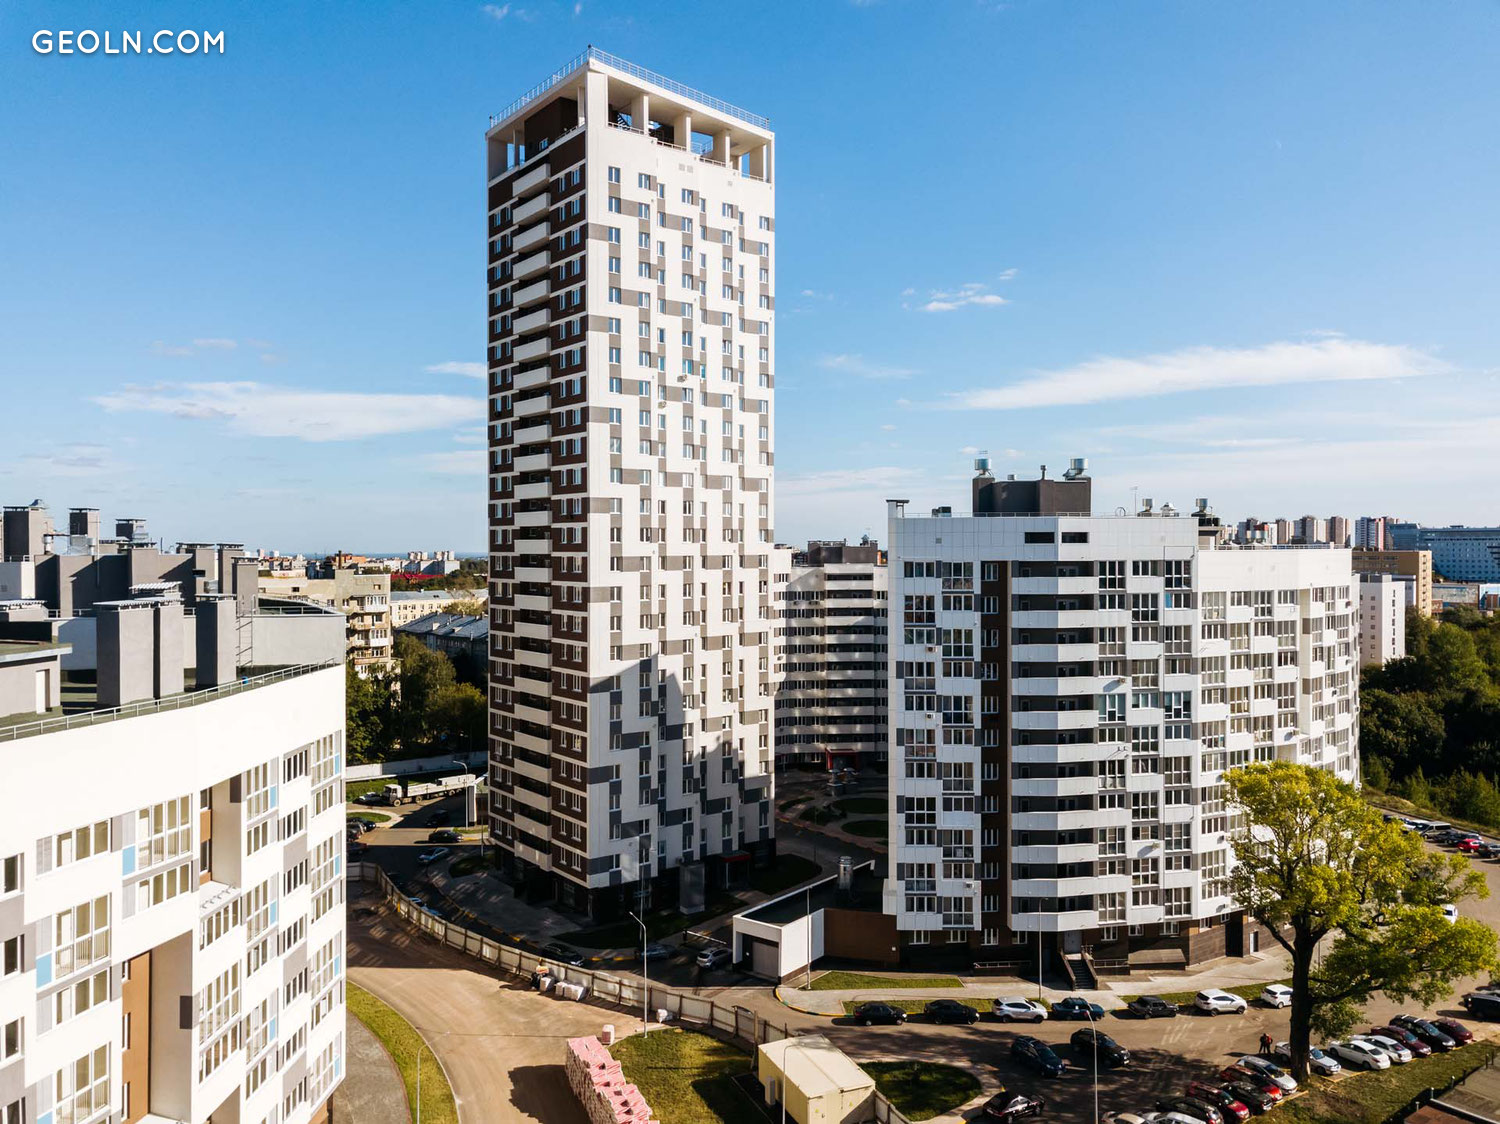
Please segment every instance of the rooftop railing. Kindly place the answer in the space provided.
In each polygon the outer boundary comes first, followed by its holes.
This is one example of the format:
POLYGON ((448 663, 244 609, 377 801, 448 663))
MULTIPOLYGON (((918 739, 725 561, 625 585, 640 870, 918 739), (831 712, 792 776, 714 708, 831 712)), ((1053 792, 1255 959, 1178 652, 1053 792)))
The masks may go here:
POLYGON ((186 692, 161 699, 144 700, 119 707, 86 711, 10 726, 0 726, 0 742, 9 741, 122 719, 187 708, 314 672, 340 666, 338 662, 323 663, 298 665, 240 679, 233 683, 186 692))
POLYGON ((744 122, 757 128, 769 130, 770 120, 618 57, 590 46, 587 50, 574 58, 490 118, 490 127, 509 118, 556 86, 591 60, 600 62, 634 78, 651 83, 669 92, 695 101, 717 112, 744 122))

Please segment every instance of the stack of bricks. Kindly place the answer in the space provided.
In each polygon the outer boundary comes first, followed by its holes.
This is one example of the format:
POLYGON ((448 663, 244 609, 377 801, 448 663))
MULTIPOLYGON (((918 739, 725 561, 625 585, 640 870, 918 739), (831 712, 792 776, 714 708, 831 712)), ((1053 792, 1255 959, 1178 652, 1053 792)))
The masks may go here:
POLYGON ((620 1065, 594 1035, 570 1039, 565 1069, 570 1085, 582 1104, 592 1124, 658 1124, 637 1087, 625 1080, 620 1065))

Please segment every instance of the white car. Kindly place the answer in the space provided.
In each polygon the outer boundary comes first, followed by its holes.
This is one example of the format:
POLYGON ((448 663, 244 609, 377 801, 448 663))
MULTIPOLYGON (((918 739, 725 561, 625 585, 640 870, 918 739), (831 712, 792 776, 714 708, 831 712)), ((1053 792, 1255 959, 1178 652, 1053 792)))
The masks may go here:
POLYGON ((1243 1056, 1235 1064, 1251 1069, 1271 1081, 1281 1089, 1284 1094, 1293 1092, 1299 1087, 1295 1078, 1267 1059, 1257 1055, 1243 1056))
POLYGON ((1206 989, 1197 993, 1194 1000, 1195 1007, 1212 1015, 1224 1013, 1241 1014, 1246 1012, 1248 1004, 1244 998, 1220 989, 1206 989))
POLYGON ((1386 1070, 1392 1065, 1391 1057, 1386 1053, 1367 1043, 1352 1039, 1344 1042, 1334 1041, 1327 1044, 1325 1050, 1352 1068, 1359 1068, 1369 1070, 1386 1070))
POLYGON ((1293 993, 1290 987, 1280 984, 1270 984, 1263 989, 1259 997, 1260 1002, 1274 1008, 1282 1008, 1291 1006, 1293 993))
POLYGON ((1020 997, 1003 997, 992 1000, 992 1013, 999 1021, 1006 1022, 1020 1021, 1041 1022, 1047 1017, 1047 1009, 1039 1003, 1020 997))
POLYGON ((1145 1114, 1139 1118, 1149 1124, 1202 1124, 1202 1122, 1193 1117, 1173 1111, 1153 1112, 1145 1114))
MULTIPOLYGON (((1309 1070, 1322 1076, 1331 1076, 1342 1072, 1342 1066, 1336 1059, 1316 1046, 1309 1046, 1309 1070)), ((1274 1044, 1272 1051, 1273 1058, 1279 1062, 1290 1065, 1291 1061, 1291 1053, 1289 1043, 1284 1041, 1274 1044)))
POLYGON ((1442 905, 1443 918, 1451 924, 1456 923, 1459 913, 1456 905, 1450 903, 1442 905))
POLYGON ((1376 1034, 1350 1036, 1354 1040, 1364 1042, 1388 1054, 1395 1063, 1404 1064, 1413 1060, 1413 1054, 1407 1046, 1390 1037, 1376 1034))

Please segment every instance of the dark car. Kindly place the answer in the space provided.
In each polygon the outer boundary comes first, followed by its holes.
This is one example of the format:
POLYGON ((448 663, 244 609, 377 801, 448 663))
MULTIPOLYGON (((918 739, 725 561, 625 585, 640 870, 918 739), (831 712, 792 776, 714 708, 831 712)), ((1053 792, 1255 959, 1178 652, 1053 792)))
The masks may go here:
POLYGON ((1189 1097, 1160 1099, 1157 1105, 1159 1110, 1165 1112, 1175 1112, 1209 1124, 1223 1124, 1223 1115, 1218 1109, 1204 1101, 1189 1097))
POLYGON ((1039 1074, 1050 1077, 1060 1076, 1066 1068, 1066 1063, 1050 1046, 1031 1036, 1022 1036, 1016 1038, 1012 1043, 1011 1054, 1013 1059, 1027 1066, 1039 1074))
POLYGON ((1463 997, 1461 1002, 1464 1007, 1473 1017, 1491 1021, 1500 1020, 1500 994, 1485 992, 1471 992, 1463 997))
POLYGON ((1227 1121, 1246 1121, 1250 1114, 1250 1109, 1230 1092, 1219 1086, 1207 1082, 1195 1081, 1189 1083, 1184 1090, 1184 1095, 1211 1105, 1220 1111, 1227 1121))
POLYGON ((1031 1095, 1002 1091, 986 1102, 981 1111, 982 1117, 989 1120, 1002 1120, 1006 1121, 1040 1115, 1045 1108, 1045 1102, 1042 1098, 1031 1095))
POLYGON ((1488 859, 1500 856, 1500 844, 1485 841, 1479 844, 1473 853, 1478 857, 1488 859))
POLYGON ((1101 1064, 1109 1068, 1123 1067, 1129 1064, 1130 1058, 1129 1052, 1111 1037, 1098 1031, 1093 1026, 1076 1030, 1070 1038, 1070 1042, 1073 1048, 1085 1054, 1097 1054, 1098 1060, 1101 1064))
POLYGON ((540 951, 541 955, 549 959, 573 966, 581 966, 585 961, 585 957, 575 949, 558 943, 551 943, 541 946, 540 951))
POLYGON ((1178 1006, 1158 996, 1150 995, 1143 995, 1135 998, 1127 1005, 1127 1009, 1139 1017, 1146 1018, 1169 1017, 1176 1017, 1179 1012, 1178 1006))
POLYGON ((1427 1020, 1416 1016, 1401 1014, 1390 1019, 1390 1025, 1410 1031, 1429 1046, 1434 1051, 1447 1051, 1453 1049, 1457 1044, 1453 1039, 1427 1020))
POLYGON ((1102 1018, 1105 1012, 1102 1006, 1089 1002, 1081 996, 1070 996, 1052 1004, 1050 1010, 1050 1018, 1058 1019, 1096 1020, 1102 1018))
POLYGON ((975 1008, 952 999, 939 999, 926 1004, 923 1013, 928 1020, 935 1023, 954 1023, 968 1025, 979 1021, 979 1012, 975 1008))
POLYGON ((1471 1043, 1474 1038, 1473 1032, 1456 1020, 1444 1018, 1430 1020, 1433 1026, 1450 1037, 1460 1046, 1471 1043))
POLYGON ((460 837, 458 832, 450 828, 446 828, 431 831, 426 840, 430 842, 451 844, 460 842, 460 837))
POLYGON ((1244 1084, 1260 1091, 1271 1098, 1273 1105, 1282 1099, 1283 1091, 1271 1078, 1248 1067, 1236 1064, 1227 1067, 1219 1073, 1220 1079, 1233 1084, 1244 1084))
POLYGON ((434 826, 447 825, 451 820, 451 813, 445 809, 439 809, 429 815, 426 822, 428 826, 434 826))
POLYGON ((1414 1058, 1427 1057, 1432 1054, 1432 1047, 1413 1032, 1403 1027, 1394 1025, 1372 1027, 1369 1033, 1373 1035, 1383 1035, 1393 1039, 1410 1050, 1414 1058))
POLYGON ((1258 1115, 1269 1111, 1276 1103, 1275 1097, 1263 1089, 1244 1081, 1228 1081, 1221 1087, 1253 1113, 1258 1115))
POLYGON ((357 858, 362 856, 367 853, 370 849, 369 845, 354 839, 349 839, 347 849, 348 855, 352 858, 357 858))
POLYGON ((878 1002, 870 1002, 859 1005, 853 1013, 854 1020, 861 1026, 880 1025, 901 1025, 907 1020, 904 1012, 888 1003, 878 1002))

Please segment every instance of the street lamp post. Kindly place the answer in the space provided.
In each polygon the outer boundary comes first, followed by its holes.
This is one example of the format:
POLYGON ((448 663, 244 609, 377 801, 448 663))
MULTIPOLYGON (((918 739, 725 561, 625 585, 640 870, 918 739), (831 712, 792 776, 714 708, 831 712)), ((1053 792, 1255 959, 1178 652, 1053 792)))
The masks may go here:
POLYGON ((1092 1035, 1093 1075, 1094 1124, 1099 1124, 1099 1095, 1098 1072, 1098 1051, 1099 1047, 1097 1027, 1092 1014, 1092 1007, 1084 996, 1086 1015, 1089 1021, 1092 1035))
POLYGON ((643 1033, 649 1032, 649 962, 647 954, 647 928, 645 922, 635 912, 628 914, 640 924, 642 939, 642 967, 643 991, 642 998, 643 1020, 643 1033))

